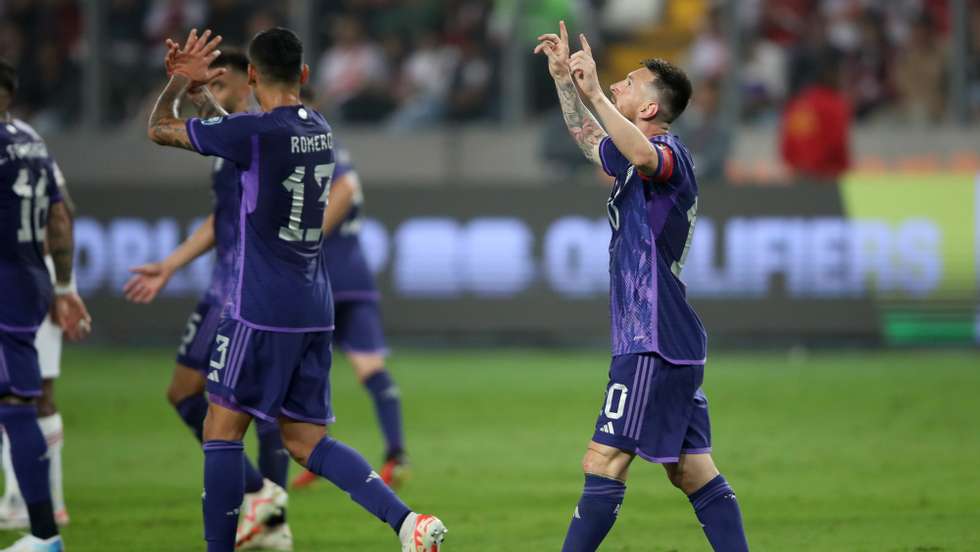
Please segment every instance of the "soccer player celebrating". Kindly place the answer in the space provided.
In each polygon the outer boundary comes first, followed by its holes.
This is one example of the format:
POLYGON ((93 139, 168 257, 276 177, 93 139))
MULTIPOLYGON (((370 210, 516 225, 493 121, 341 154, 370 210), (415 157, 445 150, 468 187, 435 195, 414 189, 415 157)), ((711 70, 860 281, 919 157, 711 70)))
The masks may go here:
POLYGON ((74 247, 71 214, 57 188, 60 172, 42 140, 30 126, 9 116, 8 110, 16 91, 17 73, 8 63, 0 61, 0 157, 0 247, 0 287, 8 292, 0 303, 0 422, 7 435, 13 467, 29 517, 30 532, 4 551, 9 552, 61 552, 64 548, 55 519, 50 487, 48 447, 38 422, 36 399, 42 395, 42 380, 35 341, 36 333, 50 308, 54 322, 61 326, 70 340, 84 338, 90 331, 91 318, 71 282, 74 247), (56 274, 53 286, 44 260, 45 244, 52 257, 56 274))
POLYGON ((710 429, 706 398, 700 389, 706 357, 706 335, 698 316, 686 301, 685 288, 679 277, 692 238, 698 203, 698 191, 689 150, 670 131, 670 124, 684 111, 693 90, 685 73, 664 60, 651 59, 611 87, 611 99, 602 91, 587 37, 580 35, 582 50, 570 56, 567 31, 562 21, 559 34, 542 34, 534 52, 546 54, 569 131, 587 158, 616 180, 606 205, 612 232, 610 248, 610 286, 613 354, 604 404, 583 461, 585 487, 564 540, 563 552, 595 551, 613 526, 625 495, 628 469, 636 455, 664 466, 670 481, 687 495, 711 545, 717 551, 734 552, 748 550, 739 507, 732 489, 716 469, 710 454, 710 429))
MULTIPOLYGON (((197 230, 162 262, 146 264, 132 269, 135 274, 123 287, 127 299, 139 303, 151 303, 175 272, 214 247, 216 251, 216 259, 209 288, 188 320, 178 352, 172 379, 167 391, 168 400, 198 440, 202 440, 204 421, 208 406, 204 391, 211 353, 222 308, 231 291, 238 219, 238 181, 241 173, 234 164, 216 156, 212 173, 213 212, 197 230)), ((284 490, 288 476, 289 460, 276 423, 260 420, 256 423, 259 443, 258 470, 246 459, 245 464, 245 499, 237 537, 239 549, 292 550, 292 536, 284 512, 287 496, 284 490)), ((207 85, 187 94, 203 118, 247 111, 252 93, 248 83, 248 60, 244 52, 225 50, 210 65, 211 69, 226 70, 207 85)), ((166 61, 169 73, 180 46, 171 42, 166 61)))
POLYGON ((326 435, 325 424, 333 418, 328 400, 333 316, 329 281, 320 251, 324 210, 336 161, 332 131, 323 117, 300 103, 300 87, 308 80, 309 68, 302 61, 302 44, 292 31, 276 27, 255 35, 249 47, 248 79, 263 112, 205 119, 181 120, 175 111, 187 90, 206 84, 225 71, 208 67, 218 55, 219 38, 193 31, 175 57, 172 79, 163 90, 150 117, 147 134, 156 143, 224 158, 242 170, 233 287, 219 323, 206 381, 210 404, 204 427, 204 526, 208 552, 229 552, 235 549, 237 516, 244 492, 242 437, 253 417, 278 422, 287 451, 301 464, 346 491, 353 500, 395 529, 404 550, 438 552, 447 530, 437 517, 413 513, 378 476, 359 453, 326 435))

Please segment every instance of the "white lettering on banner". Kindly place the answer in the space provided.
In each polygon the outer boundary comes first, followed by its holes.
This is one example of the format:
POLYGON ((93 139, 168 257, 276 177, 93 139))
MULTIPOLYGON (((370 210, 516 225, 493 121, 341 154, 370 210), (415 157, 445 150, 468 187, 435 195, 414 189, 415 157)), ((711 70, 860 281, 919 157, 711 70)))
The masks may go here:
POLYGON ((454 297, 462 292, 459 274, 459 260, 462 245, 460 224, 452 218, 433 218, 412 219, 402 224, 395 234, 396 255, 392 275, 394 287, 399 292, 408 296, 435 297, 454 297))
MULTIPOLYGON (((797 298, 846 298, 882 295, 916 298, 928 296, 938 288, 943 276, 942 229, 929 219, 909 218, 896 226, 880 220, 850 220, 832 217, 810 218, 755 217, 729 219, 723 228, 710 218, 700 217, 683 274, 691 298, 761 298, 776 294, 797 298)), ((570 299, 604 299, 608 292, 608 243, 611 232, 605 220, 571 216, 554 219, 545 229, 539 246, 529 223, 515 217, 484 217, 464 222, 451 217, 423 217, 408 219, 390 231, 375 219, 363 219, 360 238, 371 273, 390 275, 393 292, 405 297, 450 299, 467 294, 478 297, 511 298, 534 289, 536 285, 570 299)), ((201 222, 196 220, 182 232, 177 219, 167 217, 152 221, 134 218, 116 218, 105 224, 84 216, 75 222, 76 272, 80 289, 87 293, 104 291, 118 296, 132 266, 163 258, 201 222)), ((164 293, 175 296, 197 296, 208 287, 214 256, 204 256, 175 277, 164 293)))
POLYGON ((505 297, 518 294, 530 288, 535 275, 535 264, 532 255, 534 236, 524 221, 516 218, 478 218, 469 222, 464 229, 462 247, 459 251, 462 255, 458 263, 464 289, 482 297, 505 297))
POLYGON ((608 222, 604 219, 592 220, 581 217, 565 217, 552 224, 545 233, 543 240, 543 263, 544 275, 552 289, 565 296, 586 298, 607 293, 609 284, 608 261, 608 248, 611 232, 608 222))
POLYGON ((908 219, 895 228, 881 221, 832 218, 803 219, 797 218, 760 217, 730 219, 725 228, 724 251, 718 251, 717 228, 708 220, 701 220, 702 232, 696 233, 685 275, 690 297, 764 297, 783 287, 791 298, 838 298, 890 294, 900 294, 916 297, 926 296, 937 288, 942 277, 941 230, 935 223, 924 219, 908 219), (723 254, 724 264, 716 267, 712 262, 723 254))

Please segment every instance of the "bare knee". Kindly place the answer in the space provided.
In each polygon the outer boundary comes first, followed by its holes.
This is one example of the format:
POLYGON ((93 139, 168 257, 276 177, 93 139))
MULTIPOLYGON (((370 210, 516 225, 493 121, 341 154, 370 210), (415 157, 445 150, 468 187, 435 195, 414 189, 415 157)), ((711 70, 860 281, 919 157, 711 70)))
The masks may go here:
POLYGON ((293 459, 302 466, 306 467, 313 451, 320 442, 326 435, 325 427, 306 423, 300 423, 280 418, 280 431, 284 447, 293 459))
POLYGON ((719 474, 710 455, 706 454, 682 455, 679 462, 671 464, 663 464, 672 485, 679 489, 687 495, 694 493, 719 474))
POLYGON ((582 460, 583 473, 602 476, 623 481, 626 480, 629 466, 633 459, 633 455, 622 450, 592 442, 589 446, 582 460))
POLYGON ((385 365, 385 356, 381 354, 348 353, 348 358, 353 368, 358 381, 362 384, 369 379, 375 374, 383 370, 385 365))
POLYGON ((189 397, 204 393, 205 389, 205 384, 204 379, 200 372, 188 367, 178 364, 176 367, 169 385, 166 392, 166 397, 169 403, 175 407, 189 397))

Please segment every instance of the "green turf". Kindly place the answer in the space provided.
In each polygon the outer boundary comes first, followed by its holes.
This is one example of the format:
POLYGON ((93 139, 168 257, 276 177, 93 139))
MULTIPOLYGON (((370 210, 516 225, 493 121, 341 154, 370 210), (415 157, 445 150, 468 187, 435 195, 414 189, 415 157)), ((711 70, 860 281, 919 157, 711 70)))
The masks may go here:
MULTIPOLYGON (((818 354, 792 360, 785 355, 716 354, 707 368, 705 389, 711 401, 716 461, 737 491, 754 551, 913 551, 980 550, 980 436, 980 358, 972 353, 889 352, 860 354, 818 354)), ((608 359, 602 352, 475 351, 401 353, 390 362, 405 401, 408 439, 416 474, 402 496, 415 508, 440 514, 450 529, 447 551, 557 551, 581 487, 579 461, 600 405, 608 359)), ((65 532, 69 551, 201 551, 201 453, 163 398, 171 363, 170 351, 68 348, 58 394, 66 425, 65 473, 72 524, 65 532)), ((669 486, 659 467, 637 462, 620 518, 603 551, 709 550, 685 497, 669 486)), ((292 495, 290 515, 298 552, 398 550, 394 535, 339 492, 324 483, 317 489, 292 495)), ((340 361, 333 378, 338 423, 333 433, 377 461, 382 449, 368 397, 357 386, 346 364, 340 361)), ((0 545, 14 540, 14 533, 0 534, 0 545)))

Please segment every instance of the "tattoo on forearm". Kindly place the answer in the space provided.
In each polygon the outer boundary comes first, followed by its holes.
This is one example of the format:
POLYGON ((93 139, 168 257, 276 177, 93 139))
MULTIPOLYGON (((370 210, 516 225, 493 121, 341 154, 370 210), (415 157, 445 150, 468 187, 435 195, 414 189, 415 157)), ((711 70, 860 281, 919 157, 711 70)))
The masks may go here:
POLYGON ((595 118, 581 100, 573 82, 566 82, 556 82, 559 99, 566 124, 573 138, 586 157, 590 161, 594 163, 598 162, 598 145, 607 134, 595 118))
POLYGON ((178 147, 193 150, 183 121, 178 117, 176 112, 179 108, 180 101, 186 91, 188 83, 187 78, 180 76, 175 76, 170 81, 159 97, 151 114, 148 126, 148 133, 151 139, 158 144, 178 147))
POLYGON ((53 260, 57 282, 64 284, 70 281, 73 267, 73 255, 74 251, 72 217, 67 207, 63 202, 53 205, 50 211, 46 235, 49 252, 53 260))
POLYGON ((205 85, 202 90, 201 98, 201 102, 198 106, 199 116, 202 118, 208 118, 218 116, 225 116, 229 113, 219 104, 217 100, 205 85))

